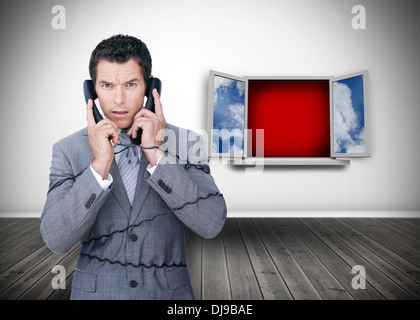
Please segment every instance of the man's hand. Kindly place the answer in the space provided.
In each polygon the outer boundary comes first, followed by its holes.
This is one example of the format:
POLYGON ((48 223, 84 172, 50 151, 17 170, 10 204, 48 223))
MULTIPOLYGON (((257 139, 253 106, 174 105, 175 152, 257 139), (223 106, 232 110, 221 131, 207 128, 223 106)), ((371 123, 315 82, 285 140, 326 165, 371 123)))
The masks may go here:
POLYGON ((151 166, 155 166, 159 158, 163 153, 160 149, 144 149, 148 147, 161 146, 163 142, 163 129, 165 129, 166 120, 165 120, 159 94, 155 88, 152 92, 155 105, 155 113, 143 108, 135 115, 133 124, 127 134, 135 138, 137 137, 137 129, 142 128, 143 130, 141 144, 151 166))
POLYGON ((108 139, 110 135, 114 144, 119 143, 118 138, 118 126, 113 122, 107 118, 104 119, 96 123, 93 115, 93 102, 90 98, 87 105, 87 115, 88 133, 93 156, 92 168, 101 175, 103 179, 107 179, 114 155, 114 150, 108 139))

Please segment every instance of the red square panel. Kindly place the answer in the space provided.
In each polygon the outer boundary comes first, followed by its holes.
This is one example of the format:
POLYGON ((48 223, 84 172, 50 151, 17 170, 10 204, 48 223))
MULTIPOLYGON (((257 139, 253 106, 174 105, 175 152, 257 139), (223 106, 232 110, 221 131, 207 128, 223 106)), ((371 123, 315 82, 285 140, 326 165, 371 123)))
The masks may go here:
POLYGON ((264 129, 264 157, 330 157, 329 80, 248 80, 248 129, 252 129, 252 155, 256 156, 255 129, 264 129))

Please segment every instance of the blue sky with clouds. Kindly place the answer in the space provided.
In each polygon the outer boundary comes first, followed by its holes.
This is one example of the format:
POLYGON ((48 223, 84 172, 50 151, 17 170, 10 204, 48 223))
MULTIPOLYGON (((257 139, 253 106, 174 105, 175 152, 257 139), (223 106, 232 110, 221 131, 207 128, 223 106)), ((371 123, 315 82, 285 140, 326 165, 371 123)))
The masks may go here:
POLYGON ((212 150, 213 153, 228 153, 232 151, 238 154, 243 154, 244 142, 243 136, 244 128, 245 94, 245 83, 246 82, 222 77, 216 75, 214 78, 214 99, 213 122, 213 129, 212 150))
POLYGON ((333 96, 334 118, 334 153, 365 153, 365 134, 364 109, 363 75, 354 77, 333 82, 333 96))

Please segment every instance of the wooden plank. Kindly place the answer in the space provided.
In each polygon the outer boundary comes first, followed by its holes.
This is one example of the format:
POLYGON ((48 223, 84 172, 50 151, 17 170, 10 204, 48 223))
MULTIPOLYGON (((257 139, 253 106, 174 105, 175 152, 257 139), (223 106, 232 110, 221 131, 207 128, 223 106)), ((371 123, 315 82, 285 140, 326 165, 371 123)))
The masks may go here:
POLYGON ((345 243, 334 235, 320 224, 313 219, 300 219, 300 221, 312 231, 316 235, 343 260, 351 267, 349 270, 350 272, 352 267, 359 265, 364 267, 366 272, 366 291, 370 285, 376 289, 382 295, 389 300, 398 300, 396 299, 409 300, 415 298, 407 292, 373 266, 359 253, 354 251, 345 243))
POLYGON ((415 232, 403 227, 398 225, 393 222, 395 219, 389 219, 385 220, 380 218, 375 218, 377 219, 372 219, 372 222, 378 224, 375 229, 379 230, 413 250, 420 253, 420 232, 415 232))
POLYGON ((420 283, 420 268, 413 264, 385 246, 385 243, 381 243, 371 238, 357 229, 352 226, 341 219, 335 218, 327 218, 323 219, 330 223, 349 236, 358 243, 386 261, 398 270, 415 281, 415 282, 420 283))
POLYGON ((285 222, 293 231, 318 258, 331 273, 353 297, 353 298, 366 300, 375 299, 384 299, 372 286, 366 286, 366 289, 362 290, 354 290, 352 287, 352 280, 354 276, 351 272, 353 266, 348 265, 343 259, 332 250, 311 231, 295 218, 289 218, 285 219, 281 219, 281 221, 285 222))
POLYGON ((257 232, 249 218, 238 218, 236 220, 252 265, 264 299, 267 300, 288 300, 292 299, 292 296, 283 280, 257 232))
POLYGON ((9 224, 18 220, 18 218, 0 218, 0 235, 5 228, 7 228, 7 224, 8 226, 9 224))
POLYGON ((353 298, 329 271, 325 267, 318 259, 305 245, 291 230, 291 229, 279 219, 275 218, 273 219, 267 219, 269 223, 276 232, 278 237, 292 254, 310 280, 324 300, 352 300, 353 298))
POLYGON ((403 219, 406 220, 406 221, 419 227, 420 227, 420 218, 407 218, 403 219))
POLYGON ((201 274, 202 266, 202 245, 203 239, 198 235, 188 228, 186 231, 186 258, 192 286, 194 294, 194 298, 197 300, 201 300, 201 288, 202 272, 201 274))
POLYGON ((57 274, 51 272, 51 269, 27 290, 17 299, 21 300, 47 300, 49 296, 53 294, 57 290, 64 291, 66 290, 71 291, 71 286, 69 289, 69 283, 67 283, 68 278, 68 274, 71 274, 74 270, 76 266, 77 260, 79 256, 81 245, 79 244, 76 248, 64 256, 62 260, 57 263, 64 268, 66 275, 66 289, 54 289, 52 286, 52 281, 57 274))
MULTIPOLYGON (((376 253, 371 251, 335 225, 326 219, 318 219, 314 220, 334 236, 341 241, 371 264, 381 272, 391 279, 394 282, 417 299, 420 299, 420 285, 415 281, 392 265, 390 261, 384 260, 381 256, 376 253)), ((368 280, 375 276, 369 273, 368 273, 368 280)), ((384 295, 382 290, 379 291, 384 295)))
POLYGON ((272 230, 270 226, 264 218, 253 218, 252 221, 273 261, 289 289, 294 299, 299 300, 307 299, 310 300, 321 300, 322 298, 301 267, 297 262, 290 252, 272 230))
MULTIPOLYGON (((0 274, 9 268, 16 264, 22 259, 23 259, 32 253, 45 244, 40 234, 39 234, 23 244, 15 250, 13 250, 4 256, 0 260, 0 274)), ((1 279, 1 274, 0 277, 1 279)))
POLYGON ((227 219, 224 226, 222 233, 226 256, 231 292, 233 300, 261 300, 262 296, 251 264, 249 260, 249 257, 234 219, 227 219))
POLYGON ((366 219, 354 218, 343 218, 343 222, 344 221, 366 235, 378 242, 385 245, 389 249, 393 251, 397 254, 403 257, 407 260, 414 264, 418 267, 420 267, 420 255, 416 252, 410 249, 406 246, 402 244, 398 241, 387 235, 382 232, 375 232, 375 230, 369 223, 366 219))
POLYGON ((9 253, 23 245, 25 242, 29 241, 40 234, 39 228, 40 227, 36 224, 32 225, 28 225, 28 228, 21 233, 14 237, 10 238, 10 240, 8 241, 3 243, 0 247, 0 257, 1 259, 9 253))
POLYGON ((3 244, 12 240, 16 238, 19 239, 20 236, 26 232, 29 228, 35 228, 36 225, 40 226, 39 225, 39 219, 25 218, 23 219, 19 219, 16 221, 11 223, 6 226, 5 227, 0 234, 0 245, 3 246, 3 244))
POLYGON ((202 300, 231 300, 231 294, 224 247, 221 233, 212 239, 203 239, 203 253, 202 263, 203 267, 202 272, 202 300))
MULTIPOLYGON (((29 288, 46 274, 49 273, 54 266, 60 264, 63 258, 65 258, 67 254, 63 254, 59 255, 55 254, 52 254, 42 261, 35 264, 33 269, 28 272, 18 281, 14 283, 5 290, 0 293, 0 300, 16 300, 29 289, 29 288)), ((81 244, 77 243, 68 251, 71 252, 81 244)))
POLYGON ((420 226, 410 223, 409 220, 402 218, 390 218, 386 219, 383 219, 387 221, 390 220, 391 222, 392 223, 404 228, 406 231, 407 229, 409 230, 416 233, 419 237, 420 233, 420 226))
POLYGON ((9 286, 18 281, 23 277, 38 264, 42 262, 46 258, 52 254, 52 253, 46 245, 44 245, 34 251, 29 255, 12 266, 5 271, 0 274, 0 292, 6 290, 9 286))

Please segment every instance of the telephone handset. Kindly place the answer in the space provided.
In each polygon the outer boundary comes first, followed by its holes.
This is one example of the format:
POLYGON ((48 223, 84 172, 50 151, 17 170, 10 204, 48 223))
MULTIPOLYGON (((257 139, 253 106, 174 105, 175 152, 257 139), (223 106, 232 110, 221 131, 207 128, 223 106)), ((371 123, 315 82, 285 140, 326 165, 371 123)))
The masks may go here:
MULTIPOLYGON (((94 85, 92 80, 85 80, 83 84, 83 88, 85 100, 87 105, 89 99, 92 99, 93 103, 93 112, 94 118, 97 123, 103 119, 103 118, 99 112, 94 101, 98 98, 95 90, 94 85)), ((156 87, 157 92, 161 95, 162 84, 158 78, 154 78, 154 77, 149 79, 148 85, 146 89, 145 96, 147 96, 147 101, 144 107, 145 108, 155 113, 154 99, 153 98, 152 92, 156 87)), ((139 128, 137 136, 135 139, 131 137, 130 138, 133 144, 140 145, 141 141, 142 130, 143 129, 139 128)))

